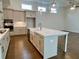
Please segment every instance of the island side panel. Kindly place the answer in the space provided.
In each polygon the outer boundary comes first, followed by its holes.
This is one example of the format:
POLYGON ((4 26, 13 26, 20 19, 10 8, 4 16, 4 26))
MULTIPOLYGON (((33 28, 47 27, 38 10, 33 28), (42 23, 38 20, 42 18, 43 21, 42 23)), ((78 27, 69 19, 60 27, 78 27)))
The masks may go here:
POLYGON ((57 51, 58 41, 58 36, 47 36, 46 38, 45 36, 44 43, 44 59, 49 59, 47 58, 53 57, 57 55, 57 51))

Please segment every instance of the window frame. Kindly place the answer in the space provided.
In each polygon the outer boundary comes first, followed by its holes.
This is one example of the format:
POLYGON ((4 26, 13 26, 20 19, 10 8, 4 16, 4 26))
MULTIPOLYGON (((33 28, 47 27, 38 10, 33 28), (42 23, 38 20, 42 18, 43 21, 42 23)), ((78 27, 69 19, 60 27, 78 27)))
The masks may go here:
POLYGON ((22 4, 21 7, 23 10, 32 10, 32 5, 28 4, 22 4))

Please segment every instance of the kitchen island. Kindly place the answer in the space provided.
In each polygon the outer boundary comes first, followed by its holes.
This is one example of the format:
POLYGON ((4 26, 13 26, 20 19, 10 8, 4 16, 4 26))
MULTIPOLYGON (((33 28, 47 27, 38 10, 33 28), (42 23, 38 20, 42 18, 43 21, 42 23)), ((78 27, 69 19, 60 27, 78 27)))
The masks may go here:
POLYGON ((66 35, 65 42, 64 52, 68 51, 67 50, 67 46, 68 36, 68 32, 61 31, 52 29, 44 28, 43 27, 40 31, 40 28, 29 28, 30 32, 30 40, 31 42, 39 52, 43 55, 44 59, 48 59, 49 58, 57 55, 57 51, 58 41, 58 37, 64 35, 66 35))

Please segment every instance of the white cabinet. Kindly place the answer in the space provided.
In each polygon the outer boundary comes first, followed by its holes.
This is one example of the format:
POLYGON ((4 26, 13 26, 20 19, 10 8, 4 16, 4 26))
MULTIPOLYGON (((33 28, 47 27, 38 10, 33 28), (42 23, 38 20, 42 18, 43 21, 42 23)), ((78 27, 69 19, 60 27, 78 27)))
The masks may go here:
POLYGON ((7 52, 10 40, 10 38, 9 31, 7 31, 4 36, 0 39, 0 41, 1 49, 0 47, 2 56, 0 55, 2 58, 3 59, 5 59, 7 52))
POLYGON ((0 2, 0 12, 3 12, 2 0, 0 2))
POLYGON ((36 33, 35 34, 35 41, 36 45, 35 43, 37 50, 38 48, 38 50, 43 56, 44 52, 44 38, 40 35, 36 33))
POLYGON ((25 15, 24 11, 18 11, 14 10, 13 13, 13 17, 14 23, 17 22, 21 21, 24 22, 25 20, 25 15))
POLYGON ((18 35, 25 34, 26 29, 25 16, 25 15, 24 11, 13 10, 11 9, 4 9, 4 19, 9 19, 13 20, 13 24, 14 28, 12 32, 9 34, 14 35, 18 35))
POLYGON ((2 46, 0 44, 0 59, 2 59, 2 46))
POLYGON ((2 40, 4 41, 2 42, 4 51, 2 52, 4 52, 3 56, 4 54, 3 58, 5 59, 8 48, 10 40, 9 33, 8 31, 5 36, 4 34, 4 36, 2 40))
POLYGON ((2 0, 0 0, 0 28, 3 27, 3 11, 2 0))
POLYGON ((30 31, 30 38, 31 44, 32 42, 35 47, 35 37, 34 33, 30 31))
POLYGON ((4 59, 4 55, 3 57, 4 53, 4 49, 3 44, 3 40, 0 40, 0 59, 4 59))
POLYGON ((3 26, 3 13, 0 13, 0 28, 4 27, 3 26))
POLYGON ((16 35, 22 35, 26 34, 26 27, 14 27, 14 31, 10 32, 10 34, 11 36, 16 35))
POLYGON ((13 19, 14 15, 13 17, 13 10, 8 9, 4 9, 4 19, 13 19))
POLYGON ((36 33, 34 33, 30 31, 30 40, 31 42, 42 55, 44 54, 44 40, 42 36, 36 33))
POLYGON ((40 39, 40 52, 43 56, 44 54, 44 37, 41 36, 40 39))

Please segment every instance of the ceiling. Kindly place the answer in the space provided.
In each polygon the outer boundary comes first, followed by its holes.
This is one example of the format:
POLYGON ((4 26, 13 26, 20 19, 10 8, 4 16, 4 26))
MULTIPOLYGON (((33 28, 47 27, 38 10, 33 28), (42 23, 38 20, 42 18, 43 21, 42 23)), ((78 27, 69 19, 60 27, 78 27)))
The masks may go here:
POLYGON ((34 3, 38 4, 42 5, 41 4, 45 5, 49 5, 54 1, 60 6, 67 6, 71 3, 68 2, 72 2, 75 1, 77 4, 79 1, 79 0, 22 0, 24 1, 22 3, 32 4, 36 4, 34 3))
POLYGON ((40 3, 47 4, 51 3, 52 0, 23 0, 23 3, 27 2, 25 3, 29 2, 40 3))
POLYGON ((30 4, 40 6, 38 5, 42 6, 46 6, 44 7, 49 6, 50 6, 50 3, 51 5, 54 0, 22 0, 22 3, 26 4, 30 4))
POLYGON ((22 0, 22 3, 26 4, 30 4, 34 7, 35 7, 34 10, 38 10, 36 9, 35 8, 38 8, 36 7, 41 6, 46 7, 48 11, 49 11, 52 5, 53 1, 57 2, 56 3, 57 10, 58 9, 62 9, 63 7, 70 8, 71 4, 69 3, 74 1, 78 4, 76 5, 79 6, 79 0, 22 0))

